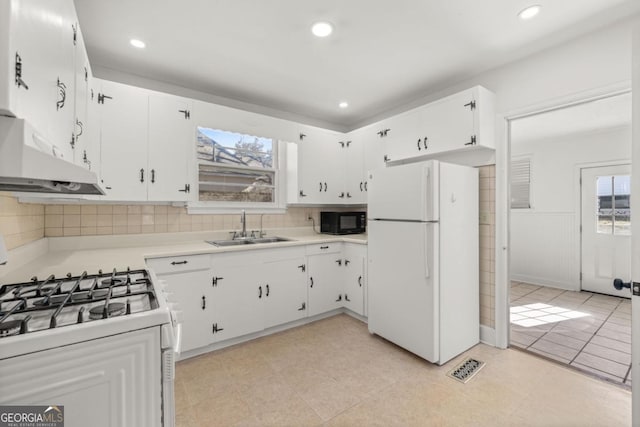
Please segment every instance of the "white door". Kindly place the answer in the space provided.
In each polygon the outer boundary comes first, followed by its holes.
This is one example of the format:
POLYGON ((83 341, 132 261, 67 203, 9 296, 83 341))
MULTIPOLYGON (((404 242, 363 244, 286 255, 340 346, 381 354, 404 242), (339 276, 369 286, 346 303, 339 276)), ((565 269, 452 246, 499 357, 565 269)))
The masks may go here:
POLYGON ((628 290, 616 290, 612 285, 614 278, 620 278, 627 282, 631 276, 630 254, 631 248, 630 193, 631 166, 627 164, 603 167, 587 168, 581 170, 582 212, 582 290, 626 297, 630 296, 628 290))
POLYGON ((306 273, 303 269, 305 262, 304 256, 299 258, 276 261, 264 264, 265 271, 263 283, 264 289, 265 310, 264 327, 268 328, 286 323, 306 317, 307 313, 307 300, 306 273))
POLYGON ((199 270, 158 276, 166 281, 169 290, 179 309, 182 313, 182 351, 186 352, 195 349, 211 344, 214 339, 212 329, 213 317, 212 279, 213 273, 209 270, 199 270))
MULTIPOLYGON (((640 128, 640 24, 636 24, 633 31, 633 61, 632 84, 633 88, 632 101, 632 126, 633 130, 632 151, 632 162, 637 167, 640 163, 640 128)), ((632 381, 637 386, 640 382, 640 301, 635 294, 632 298, 632 381)), ((639 217, 632 213, 632 229, 633 233, 631 238, 632 244, 631 253, 633 261, 632 266, 632 280, 640 281, 640 239, 640 224, 639 217)), ((640 425, 640 394, 636 389, 632 395, 632 422, 634 426, 640 425)), ((640 188, 640 174, 635 173, 632 184, 636 188, 640 188)))
POLYGON ((243 254, 232 256, 222 254, 213 258, 213 274, 217 279, 212 294, 213 323, 215 324, 214 342, 219 342, 229 339, 260 331, 264 328, 264 303, 267 291, 265 285, 262 281, 263 275, 263 270, 258 259, 247 254, 243 254))
POLYGON ((366 247, 361 245, 347 244, 345 247, 345 256, 344 260, 345 266, 344 291, 344 307, 360 315, 364 315, 364 266, 366 255, 366 247))
POLYGON ((427 261, 433 259, 433 254, 429 252, 438 224, 427 223, 382 221, 369 221, 368 268, 368 325, 370 333, 375 333, 431 362, 439 362, 439 342, 437 269, 427 261))
POLYGON ((308 289, 308 315, 313 316, 333 310, 342 306, 343 290, 343 274, 341 254, 337 253, 332 254, 316 255, 308 257, 309 278, 308 289))
POLYGON ((147 167, 148 115, 148 92, 143 89, 108 81, 101 81, 101 89, 98 93, 98 106, 101 122, 101 167, 102 183, 106 193, 104 199, 108 200, 135 201, 147 201, 147 182, 149 178, 149 172, 147 167))
POLYGON ((473 90, 468 90, 451 96, 439 101, 430 104, 421 111, 420 129, 422 134, 427 138, 427 153, 433 153, 464 148, 467 144, 472 145, 472 135, 474 135, 474 115, 471 104, 474 99, 473 90))
POLYGON ((188 171, 189 157, 194 156, 195 138, 194 125, 190 119, 191 101, 179 97, 151 94, 149 98, 149 127, 148 162, 149 172, 148 201, 189 201, 188 171))
POLYGON ((435 161, 396 166, 392 166, 369 172, 368 217, 374 219, 416 220, 429 221, 438 220, 437 191, 438 174, 435 161))
POLYGON ((348 144, 343 151, 346 156, 346 160, 345 164, 346 170, 345 193, 344 203, 351 204, 362 204, 366 203, 366 196, 365 189, 366 175, 364 171, 364 134, 361 132, 352 132, 345 137, 348 144))

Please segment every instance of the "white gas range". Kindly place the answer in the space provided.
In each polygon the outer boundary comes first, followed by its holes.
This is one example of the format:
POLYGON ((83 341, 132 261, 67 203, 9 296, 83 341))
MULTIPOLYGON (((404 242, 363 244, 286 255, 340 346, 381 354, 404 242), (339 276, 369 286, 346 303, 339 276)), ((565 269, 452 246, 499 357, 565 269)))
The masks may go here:
POLYGON ((173 387, 175 355, 179 348, 180 325, 166 300, 162 284, 148 270, 100 272, 60 278, 53 276, 42 279, 35 277, 29 282, 0 285, 0 405, 64 405, 65 426, 174 426, 174 392, 173 387))

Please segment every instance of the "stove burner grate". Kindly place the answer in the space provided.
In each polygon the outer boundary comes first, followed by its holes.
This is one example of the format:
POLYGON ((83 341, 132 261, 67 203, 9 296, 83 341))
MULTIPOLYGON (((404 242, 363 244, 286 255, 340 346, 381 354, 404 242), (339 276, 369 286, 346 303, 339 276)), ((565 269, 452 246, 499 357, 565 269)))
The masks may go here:
POLYGON ((111 278, 103 279, 100 283, 100 287, 120 286, 126 283, 124 278, 121 278, 117 277, 119 278, 111 278))
POLYGON ((109 303, 106 309, 107 311, 107 316, 105 316, 105 306, 100 306, 94 307, 89 310, 89 318, 92 320, 97 320, 102 319, 106 317, 114 317, 119 316, 125 313, 126 309, 126 305, 123 303, 109 303))
POLYGON ((12 336, 20 333, 22 322, 21 320, 13 320, 7 321, 0 323, 0 337, 12 336))

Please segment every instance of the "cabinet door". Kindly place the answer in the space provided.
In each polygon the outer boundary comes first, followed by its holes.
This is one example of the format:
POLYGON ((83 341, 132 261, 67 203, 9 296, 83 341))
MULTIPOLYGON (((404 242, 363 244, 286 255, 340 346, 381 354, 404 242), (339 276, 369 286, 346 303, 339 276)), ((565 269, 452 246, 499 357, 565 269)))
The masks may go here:
POLYGON ((301 127, 302 138, 298 142, 298 172, 298 191, 300 203, 341 203, 344 197, 339 196, 344 193, 344 157, 340 155, 341 146, 345 143, 344 137, 337 133, 313 127, 301 127))
POLYGON ((91 170, 91 161, 89 158, 89 152, 93 151, 88 147, 97 142, 90 140, 89 121, 90 84, 89 79, 91 72, 83 37, 78 25, 76 22, 77 33, 76 37, 74 69, 75 103, 74 146, 74 163, 85 167, 91 170))
POLYGON ((178 97, 152 93, 149 97, 149 142, 148 146, 149 154, 149 175, 148 200, 155 201, 188 201, 190 188, 188 176, 189 157, 194 155, 193 150, 195 146, 195 134, 193 124, 190 118, 191 110, 191 104, 190 100, 178 97))
POLYGON ((55 37, 55 59, 47 65, 50 70, 50 87, 48 88, 52 102, 49 103, 50 107, 49 135, 51 135, 52 142, 62 148, 66 160, 74 162, 75 130, 75 71, 74 62, 77 39, 77 22, 73 2, 66 0, 54 0, 59 30, 50 36, 55 37))
POLYGON ((366 255, 366 246, 346 244, 345 248, 344 293, 344 307, 360 315, 364 315, 365 289, 365 277, 364 270, 366 255))
POLYGON ((1 15, 3 31, 9 31, 9 51, 4 53, 6 64, 2 67, 8 71, 7 77, 8 89, 1 91, 0 110, 3 114, 27 119, 42 136, 55 147, 58 156, 72 162, 73 156, 71 137, 73 130, 73 53, 74 53, 72 24, 75 20, 74 15, 73 2, 66 0, 31 0, 27 2, 13 0, 3 2, 1 15), (20 64, 23 84, 15 85, 15 73, 16 63, 20 64), (66 99, 62 104, 63 94, 66 99))
POLYGON ((265 291, 264 322, 264 327, 269 328, 303 318, 307 316, 307 296, 305 264, 304 256, 298 258, 269 262, 264 265, 265 270, 263 282, 265 291))
POLYGON ((213 274, 217 279, 212 293, 213 301, 213 321, 208 328, 217 330, 214 334, 214 341, 218 342, 259 331, 263 329, 263 304, 266 297, 266 288, 263 283, 263 270, 258 258, 248 253, 237 255, 229 255, 225 254, 217 255, 213 258, 213 274))
POLYGON ((387 161, 395 161, 413 157, 417 153, 422 151, 422 145, 418 143, 418 138, 415 133, 420 119, 417 110, 413 110, 391 118, 380 123, 379 128, 375 134, 382 140, 383 150, 383 158, 387 161))
POLYGON ((147 120, 148 110, 148 92, 143 89, 107 81, 101 81, 101 87, 97 95, 101 126, 101 178, 103 187, 106 192, 105 200, 138 201, 147 201, 147 182, 150 176, 147 166, 147 152, 148 130, 147 120))
POLYGON ((472 106, 475 99, 473 90, 468 90, 456 94, 430 104, 421 109, 421 116, 419 134, 428 138, 428 154, 433 153, 460 149, 473 145, 472 138, 475 134, 474 129, 474 110, 472 106))
POLYGON ((213 337, 211 325, 213 317, 212 272, 208 270, 202 270, 172 274, 157 275, 159 279, 164 280, 171 295, 170 300, 176 302, 178 310, 182 312, 182 348, 184 352, 206 346, 213 342, 213 337))
POLYGON ((345 196, 344 203, 349 204, 363 204, 367 202, 365 186, 366 181, 364 169, 364 136, 362 132, 353 132, 345 136, 348 144, 343 151, 346 157, 346 167, 345 196))
POLYGON ((308 256, 309 280, 308 287, 308 314, 311 316, 327 312, 342 306, 343 290, 343 260, 340 253, 308 256))

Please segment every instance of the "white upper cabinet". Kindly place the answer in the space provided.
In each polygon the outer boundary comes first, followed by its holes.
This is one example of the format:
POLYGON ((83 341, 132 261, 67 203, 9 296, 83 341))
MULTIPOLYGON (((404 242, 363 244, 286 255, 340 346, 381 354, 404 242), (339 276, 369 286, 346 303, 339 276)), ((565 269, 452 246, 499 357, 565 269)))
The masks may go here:
POLYGON ((148 130, 147 121, 149 92, 140 88, 102 80, 96 96, 100 121, 101 171, 101 183, 107 194, 100 199, 109 200, 134 201, 147 201, 147 183, 150 174, 147 168, 147 152, 148 130))
POLYGON ((381 142, 383 147, 383 161, 394 161, 404 159, 413 156, 418 147, 416 143, 419 123, 419 112, 415 110, 410 111, 390 118, 382 121, 377 126, 370 129, 381 142))
POLYGON ((423 142, 427 138, 427 154, 432 153, 447 152, 480 146, 495 148, 494 135, 494 95, 480 86, 461 92, 427 105, 424 109, 420 110, 420 118, 419 131, 422 135, 423 142))
POLYGON ((0 57, 0 114, 12 116, 28 120, 42 137, 53 146, 57 156, 69 161, 74 162, 72 138, 74 134, 75 113, 74 109, 75 99, 74 61, 75 47, 74 42, 77 32, 77 25, 73 0, 4 0, 0 6, 0 44, 3 48, 0 57))
POLYGON ((289 185, 296 187, 289 192, 289 203, 322 204, 341 204, 346 197, 344 186, 345 178, 345 163, 346 159, 342 150, 346 143, 345 135, 340 133, 309 126, 301 126, 297 149, 290 152, 295 154, 288 156, 289 168, 297 169, 289 174, 289 185))
POLYGON ((472 164, 478 164, 484 161, 484 157, 479 157, 480 150, 485 149, 493 150, 495 146, 494 136, 495 120, 495 96, 485 88, 478 86, 455 94, 383 121, 378 124, 376 132, 382 141, 383 159, 387 162, 398 162, 422 160, 432 158, 472 164))
POLYGON ((91 167, 98 165, 98 156, 95 155, 95 150, 94 146, 98 146, 99 142, 95 136, 95 132, 92 134, 89 129, 89 108, 91 100, 91 84, 92 74, 81 30, 76 22, 75 67, 74 65, 75 97, 75 116, 73 140, 74 162, 87 168, 87 169, 96 171, 91 167))
POLYGON ((98 117, 100 132, 100 170, 101 182, 107 194, 98 200, 127 201, 182 201, 189 200, 192 185, 189 172, 190 161, 194 155, 195 130, 191 119, 191 101, 187 99, 155 92, 127 85, 96 79, 94 108, 98 117))
POLYGON ((191 119, 192 103, 189 99, 161 94, 150 94, 149 99, 149 126, 148 165, 149 172, 148 191, 148 201, 186 201, 190 199, 192 184, 190 180, 189 167, 191 160, 195 155, 195 128, 191 119))
POLYGON ((343 202, 347 204, 362 204, 366 203, 366 178, 364 166, 364 135, 360 132, 351 132, 345 136, 345 145, 342 149, 343 152, 345 172, 345 192, 343 202))

